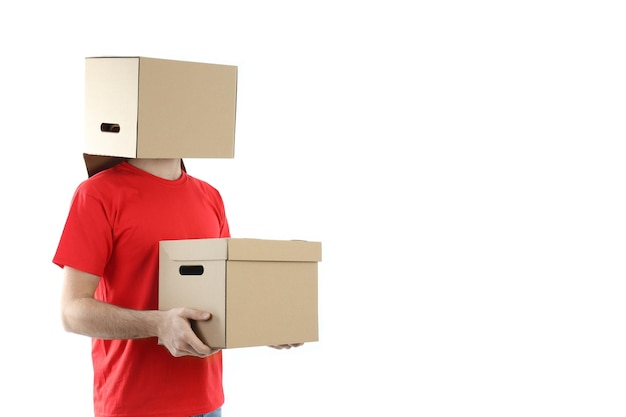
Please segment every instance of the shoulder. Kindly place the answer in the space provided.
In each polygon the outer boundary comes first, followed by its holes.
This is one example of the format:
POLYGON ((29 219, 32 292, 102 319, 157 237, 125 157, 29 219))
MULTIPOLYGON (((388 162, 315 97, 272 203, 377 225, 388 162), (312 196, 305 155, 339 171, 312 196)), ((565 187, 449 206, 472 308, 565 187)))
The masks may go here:
POLYGON ((205 200, 205 201, 209 201, 213 204, 217 204, 219 206, 223 206, 224 204, 222 196, 218 189, 212 185, 205 181, 189 175, 187 173, 187 183, 194 194, 202 196, 205 200))
POLYGON ((99 172, 90 177, 79 184, 76 191, 77 195, 86 195, 99 198, 104 198, 121 193, 129 186, 128 175, 120 164, 99 172))
POLYGON ((207 182, 198 178, 195 177, 188 174, 186 174, 187 176, 187 180, 191 186, 199 188, 208 192, 215 193, 219 194, 219 191, 213 186, 207 182))

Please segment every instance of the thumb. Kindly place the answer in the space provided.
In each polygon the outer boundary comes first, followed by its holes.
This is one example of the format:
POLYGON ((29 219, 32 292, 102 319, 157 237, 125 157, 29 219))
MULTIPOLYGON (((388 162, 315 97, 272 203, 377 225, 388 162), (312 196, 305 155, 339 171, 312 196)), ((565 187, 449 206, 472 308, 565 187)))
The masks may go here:
POLYGON ((194 320, 208 320, 212 317, 211 313, 199 310, 190 309, 186 311, 187 315, 186 313, 187 318, 194 320))

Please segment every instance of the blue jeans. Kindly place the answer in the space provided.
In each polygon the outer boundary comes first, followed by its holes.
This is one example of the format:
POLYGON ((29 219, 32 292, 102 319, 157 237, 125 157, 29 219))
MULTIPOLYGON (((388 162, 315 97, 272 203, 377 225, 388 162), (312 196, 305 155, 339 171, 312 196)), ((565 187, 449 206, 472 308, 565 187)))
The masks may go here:
POLYGON ((212 412, 195 416, 191 416, 194 417, 221 417, 221 408, 218 408, 218 409, 212 412))

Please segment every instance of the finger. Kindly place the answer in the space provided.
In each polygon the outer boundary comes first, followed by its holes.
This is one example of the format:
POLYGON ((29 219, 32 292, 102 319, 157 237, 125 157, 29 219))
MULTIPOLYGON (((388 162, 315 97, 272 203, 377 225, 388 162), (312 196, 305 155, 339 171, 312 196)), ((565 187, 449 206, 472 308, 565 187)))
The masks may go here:
POLYGON ((295 344, 290 344, 274 345, 270 345, 270 347, 277 349, 289 349, 293 347, 294 348, 302 346, 305 343, 293 343, 295 344))
POLYGON ((176 357, 193 356, 197 356, 197 354, 191 346, 187 343, 183 342, 179 342, 168 348, 172 356, 176 357))
POLYGON ((189 351, 195 356, 204 357, 208 356, 215 351, 208 345, 204 343, 193 333, 186 341, 189 351))
POLYGON ((172 349, 170 349, 171 354, 175 357, 191 356, 200 357, 205 357, 211 355, 217 351, 207 347, 209 349, 204 349, 192 346, 192 345, 187 343, 183 343, 172 349))

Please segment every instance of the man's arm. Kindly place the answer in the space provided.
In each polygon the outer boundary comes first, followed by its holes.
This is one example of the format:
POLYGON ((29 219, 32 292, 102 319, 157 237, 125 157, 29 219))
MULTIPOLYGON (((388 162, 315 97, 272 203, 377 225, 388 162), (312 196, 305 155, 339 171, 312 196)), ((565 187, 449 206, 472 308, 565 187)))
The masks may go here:
POLYGON ((199 340, 191 328, 189 320, 209 320, 211 316, 209 313, 191 309, 181 308, 164 311, 153 310, 149 311, 132 310, 105 303, 94 298, 95 291, 100 279, 98 276, 65 266, 63 270, 64 278, 61 302, 62 323, 66 331, 100 339, 131 339, 151 337, 158 337, 173 356, 190 356, 205 357, 216 352, 199 340))

